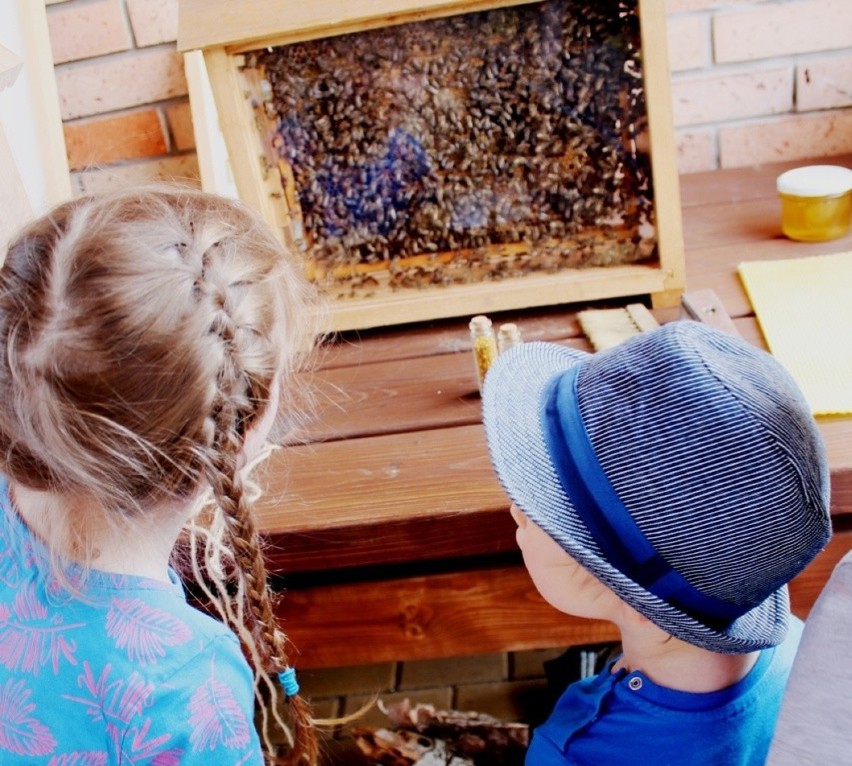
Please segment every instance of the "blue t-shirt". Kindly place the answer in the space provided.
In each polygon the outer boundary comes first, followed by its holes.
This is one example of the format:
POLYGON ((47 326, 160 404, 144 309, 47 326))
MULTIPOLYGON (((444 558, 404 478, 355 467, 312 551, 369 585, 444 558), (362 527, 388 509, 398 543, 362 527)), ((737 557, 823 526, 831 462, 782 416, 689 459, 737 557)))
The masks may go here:
POLYGON ((693 693, 673 690, 657 685, 641 672, 611 672, 612 662, 597 675, 570 685, 560 698, 549 719, 535 730, 525 761, 528 766, 636 766, 762 766, 766 759, 787 680, 803 628, 800 620, 792 617, 788 636, 782 645, 762 651, 749 673, 739 682, 723 690, 707 693, 693 693))
POLYGON ((258 736, 253 725, 253 676, 234 635, 222 624, 190 606, 175 575, 172 585, 150 579, 92 571, 84 582, 80 596, 70 596, 53 578, 45 550, 11 506, 5 479, 0 479, 0 762, 5 766, 113 766, 178 766, 222 764, 260 766, 263 762, 258 736))

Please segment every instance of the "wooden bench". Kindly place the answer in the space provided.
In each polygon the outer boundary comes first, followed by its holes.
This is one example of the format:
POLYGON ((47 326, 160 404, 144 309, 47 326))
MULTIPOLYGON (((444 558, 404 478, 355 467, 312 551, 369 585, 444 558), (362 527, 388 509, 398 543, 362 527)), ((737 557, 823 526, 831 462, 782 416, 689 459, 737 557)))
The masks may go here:
MULTIPOLYGON (((305 435, 305 443, 277 451, 264 472, 266 495, 261 511, 271 569, 285 592, 279 607, 280 620, 297 648, 295 663, 301 667, 334 666, 549 647, 616 639, 609 624, 563 616, 542 601, 532 585, 517 554, 507 500, 494 477, 486 451, 466 317, 460 319, 345 335, 323 349, 319 367, 310 376, 317 391, 317 417, 305 435)), ((755 344, 763 345, 758 325, 735 270, 740 261, 791 257, 852 250, 852 237, 816 244, 795 243, 781 236, 774 178, 791 164, 687 175, 681 179, 688 291, 709 288, 717 293, 741 334, 755 344)), ((826 550, 791 585, 794 611, 804 618, 837 561, 852 547, 852 417, 820 420, 831 463, 835 536, 826 550)), ((591 350, 576 322, 577 305, 494 316, 495 322, 517 321, 526 340, 547 339, 591 350)), ((680 318, 676 308, 654 311, 661 322, 680 318)), ((852 157, 832 158, 832 163, 851 164, 852 157)))

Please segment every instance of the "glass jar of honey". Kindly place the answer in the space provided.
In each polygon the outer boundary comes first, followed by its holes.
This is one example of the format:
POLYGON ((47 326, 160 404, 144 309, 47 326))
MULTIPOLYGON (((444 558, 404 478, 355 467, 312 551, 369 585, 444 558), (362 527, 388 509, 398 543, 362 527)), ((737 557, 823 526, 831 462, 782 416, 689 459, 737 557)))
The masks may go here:
POLYGON ((781 204, 782 231, 790 239, 805 241, 821 241, 834 239, 844 236, 849 228, 852 211, 852 169, 831 165, 813 165, 793 169, 781 174, 777 179, 777 188, 781 204))

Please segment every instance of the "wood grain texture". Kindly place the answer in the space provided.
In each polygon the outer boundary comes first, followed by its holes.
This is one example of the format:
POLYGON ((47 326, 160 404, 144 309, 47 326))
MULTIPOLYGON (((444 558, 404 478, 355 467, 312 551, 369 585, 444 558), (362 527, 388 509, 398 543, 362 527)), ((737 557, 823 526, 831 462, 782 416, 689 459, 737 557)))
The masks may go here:
MULTIPOLYGON (((295 664, 302 668, 459 656, 510 650, 514 651, 617 640, 617 631, 610 623, 569 617, 552 608, 538 595, 524 567, 520 566, 393 580, 289 591, 279 604, 280 622, 296 647, 295 664)), ((804 619, 835 565, 852 546, 852 531, 838 533, 827 548, 790 586, 792 611, 804 619)))
POLYGON ((227 45, 233 50, 238 51, 359 31, 426 19, 516 5, 525 0, 349 0, 345 4, 335 0, 312 0, 308 3, 291 0, 242 0, 238 3, 228 0, 180 0, 178 23, 178 46, 179 50, 202 49, 227 45))
POLYGON ((482 427, 474 425, 345 440, 285 449, 273 455, 261 476, 266 492, 260 506, 261 527, 272 533, 286 532, 301 533, 353 525, 376 525, 378 533, 382 524, 396 521, 479 513, 508 506, 491 468, 482 427))

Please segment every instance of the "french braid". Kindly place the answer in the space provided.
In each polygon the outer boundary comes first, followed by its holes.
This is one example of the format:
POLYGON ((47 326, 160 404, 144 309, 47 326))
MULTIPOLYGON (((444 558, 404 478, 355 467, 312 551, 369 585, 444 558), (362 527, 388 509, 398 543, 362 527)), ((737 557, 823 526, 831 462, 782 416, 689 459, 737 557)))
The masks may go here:
POLYGON ((268 384, 259 389, 242 362, 248 351, 241 346, 241 339, 256 340, 252 331, 244 332, 231 312, 234 301, 228 291, 243 288, 243 284, 209 279, 208 274, 216 271, 216 259, 224 257, 216 241, 202 252, 201 273, 194 289, 200 301, 209 301, 214 309, 210 332, 222 343, 221 364, 215 375, 216 387, 211 405, 208 429, 213 435, 210 451, 204 463, 204 472, 212 494, 213 529, 221 530, 226 559, 208 567, 207 575, 215 590, 212 599, 223 618, 240 637, 255 673, 255 691, 259 711, 261 739, 270 762, 285 764, 316 764, 318 750, 310 708, 300 695, 286 696, 290 725, 281 719, 279 702, 283 691, 278 676, 289 667, 286 636, 277 625, 267 571, 251 502, 241 467, 247 425, 259 420, 258 402, 267 402, 269 398, 268 384), (291 747, 285 755, 277 756, 273 735, 274 730, 283 731, 291 747))

